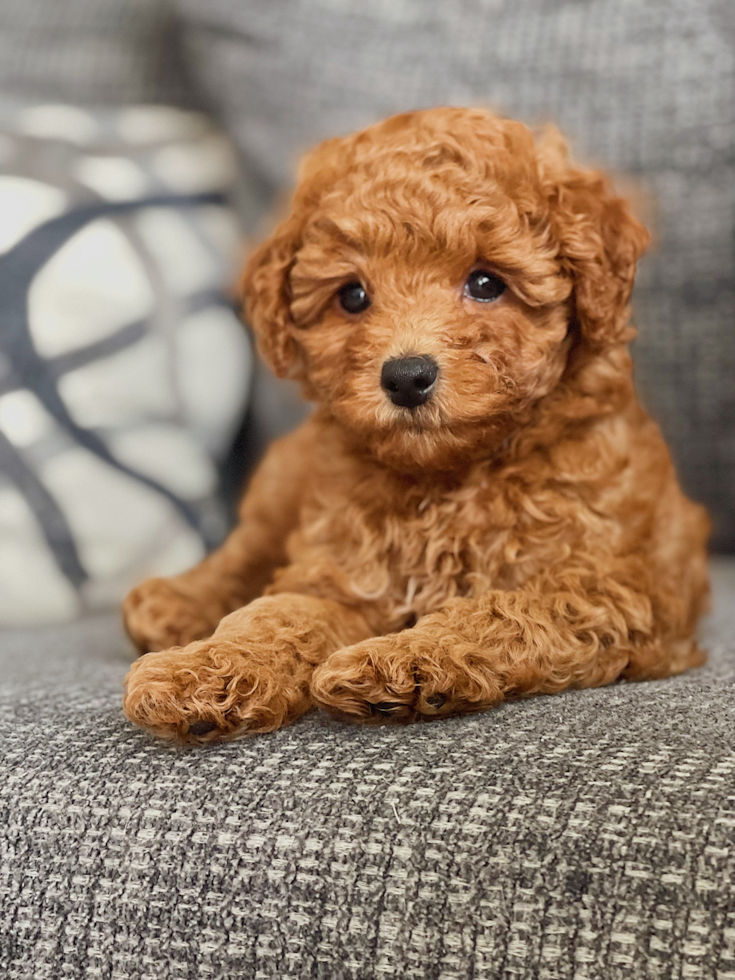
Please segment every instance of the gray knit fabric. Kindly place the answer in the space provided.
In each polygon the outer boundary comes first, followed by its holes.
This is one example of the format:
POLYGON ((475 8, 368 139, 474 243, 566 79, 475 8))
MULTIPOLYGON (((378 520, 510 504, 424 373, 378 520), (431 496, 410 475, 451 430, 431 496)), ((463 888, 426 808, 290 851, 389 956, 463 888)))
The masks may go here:
POLYGON ((716 567, 717 612, 709 631, 709 665, 676 679, 528 699, 482 715, 408 727, 354 728, 314 715, 281 732, 221 746, 184 750, 160 743, 126 723, 120 713, 120 683, 132 655, 113 620, 98 619, 57 629, 2 634, 0 647, 0 976, 5 980, 463 980, 730 980, 735 974, 735 715, 733 693, 735 682, 735 561, 716 567))
POLYGON ((153 102, 200 108, 200 100, 189 79, 181 44, 181 26, 167 0, 2 0, 0 7, 0 92, 28 99, 102 105, 122 105, 126 103, 153 102))

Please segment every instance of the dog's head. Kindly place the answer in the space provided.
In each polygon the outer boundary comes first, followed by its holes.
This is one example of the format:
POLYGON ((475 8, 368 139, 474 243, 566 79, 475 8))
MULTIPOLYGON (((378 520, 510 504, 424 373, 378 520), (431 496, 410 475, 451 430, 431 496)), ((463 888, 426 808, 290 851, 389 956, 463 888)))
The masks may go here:
POLYGON ((243 277, 245 308, 264 355, 279 375, 301 379, 308 394, 383 462, 399 467, 448 468, 496 450, 540 402, 564 384, 572 354, 601 359, 629 338, 627 306, 637 262, 648 237, 603 174, 571 165, 560 134, 548 128, 537 142, 527 127, 480 110, 444 108, 398 115, 353 136, 331 140, 317 147, 304 161, 288 217, 250 258, 243 277))

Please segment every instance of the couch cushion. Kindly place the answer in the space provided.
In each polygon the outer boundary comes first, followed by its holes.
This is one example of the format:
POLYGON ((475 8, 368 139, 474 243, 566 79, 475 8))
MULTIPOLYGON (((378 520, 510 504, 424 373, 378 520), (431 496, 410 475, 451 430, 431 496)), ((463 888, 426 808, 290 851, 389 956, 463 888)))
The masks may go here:
POLYGON ((477 716, 409 727, 364 728, 341 725, 315 713, 287 730, 234 743, 191 750, 164 745, 126 723, 120 712, 120 683, 132 655, 115 621, 105 617, 38 632, 5 632, 0 647, 0 974, 4 980, 258 978, 262 980, 383 980, 489 980, 501 977, 603 980, 650 980, 654 977, 726 978, 735 975, 734 801, 735 562, 716 566, 717 606, 707 630, 708 666, 675 679, 533 698, 477 716))
POLYGON ((146 103, 172 104, 190 107, 197 102, 197 94, 190 84, 182 55, 180 31, 170 5, 162 0, 65 0, 61 6, 53 0, 4 0, 0 30, 0 90, 31 99, 103 104, 146 103))

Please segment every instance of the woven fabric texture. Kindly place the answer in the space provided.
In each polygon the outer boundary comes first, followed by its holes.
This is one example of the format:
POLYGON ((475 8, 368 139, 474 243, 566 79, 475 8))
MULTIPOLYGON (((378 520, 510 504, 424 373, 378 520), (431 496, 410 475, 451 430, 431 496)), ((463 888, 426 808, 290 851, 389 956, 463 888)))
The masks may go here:
POLYGON ((182 50, 180 24, 167 0, 31 0, 4 0, 0 9, 0 92, 31 100, 104 105, 120 105, 139 102, 170 104, 190 108, 203 108, 196 90, 190 83, 182 50))
POLYGON ((477 716, 404 728, 353 728, 313 715, 274 735, 191 751, 170 747, 127 725, 120 714, 120 684, 131 655, 114 622, 103 618, 48 631, 4 633, 0 643, 0 974, 4 980, 369 980, 679 980, 727 980, 735 974, 735 714, 734 561, 716 568, 717 611, 708 631, 709 665, 679 678, 529 699, 477 716))

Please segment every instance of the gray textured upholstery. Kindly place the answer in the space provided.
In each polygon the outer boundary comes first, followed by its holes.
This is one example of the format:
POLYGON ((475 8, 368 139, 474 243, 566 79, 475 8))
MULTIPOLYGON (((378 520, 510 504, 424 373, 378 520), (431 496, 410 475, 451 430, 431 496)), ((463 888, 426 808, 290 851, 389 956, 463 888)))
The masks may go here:
POLYGON ((121 681, 131 654, 114 621, 103 619, 32 633, 4 633, 0 642, 0 973, 3 980, 315 980, 501 980, 652 980, 657 977, 726 980, 735 974, 735 806, 734 802, 735 561, 716 566, 717 607, 707 633, 711 654, 708 666, 676 679, 534 698, 476 716, 404 728, 352 728, 312 714, 288 730, 235 743, 191 750, 168 747, 126 724, 120 713, 121 681))
POLYGON ((290 177, 298 151, 325 136, 354 129, 388 113, 432 104, 486 102, 527 121, 556 119, 581 155, 634 175, 650 198, 659 245, 642 264, 635 296, 640 333, 635 352, 639 382, 647 404, 666 430, 687 489, 711 507, 717 548, 735 551, 735 280, 735 233, 731 203, 735 184, 735 4, 730 0, 515 0, 503 3, 475 0, 207 0, 6 0, 0 19, 0 89, 47 98, 122 102, 136 99, 204 104, 217 114, 240 145, 248 179, 244 208, 253 221, 265 208, 272 192, 290 177))
POLYGON ((167 0, 37 0, 4 0, 0 9, 0 92, 37 100, 102 105, 118 105, 141 102, 200 107, 196 88, 190 84, 181 43, 181 25, 167 0))

